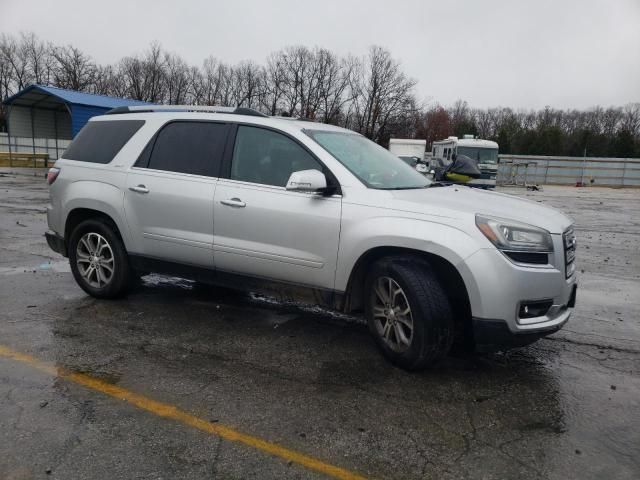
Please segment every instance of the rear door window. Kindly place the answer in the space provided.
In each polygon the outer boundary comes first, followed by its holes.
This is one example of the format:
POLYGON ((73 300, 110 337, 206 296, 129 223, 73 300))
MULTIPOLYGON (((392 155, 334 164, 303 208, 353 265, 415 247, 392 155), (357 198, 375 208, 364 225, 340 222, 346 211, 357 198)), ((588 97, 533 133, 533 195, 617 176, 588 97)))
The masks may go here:
POLYGON ((158 134, 152 147, 148 164, 148 168, 173 172, 207 176, 218 177, 226 141, 228 128, 226 124, 210 122, 172 122, 163 127, 158 134))
POLYGON ((142 126, 145 122, 142 120, 118 120, 114 121, 97 121, 89 122, 84 126, 64 153, 63 158, 67 159, 94 163, 105 164, 110 163, 121 149, 142 126))

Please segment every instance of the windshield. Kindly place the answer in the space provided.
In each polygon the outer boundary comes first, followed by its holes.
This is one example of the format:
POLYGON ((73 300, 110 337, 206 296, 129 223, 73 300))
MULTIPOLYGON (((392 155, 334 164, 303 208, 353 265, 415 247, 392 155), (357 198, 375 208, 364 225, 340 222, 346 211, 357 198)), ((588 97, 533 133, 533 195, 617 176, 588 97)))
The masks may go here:
POLYGON ((314 140, 361 180, 367 187, 377 189, 403 189, 424 188, 433 183, 402 160, 387 150, 362 136, 354 133, 314 130, 305 130, 306 134, 314 140))
POLYGON ((478 161, 478 163, 495 164, 498 160, 498 149, 494 148, 465 147, 464 147, 458 146, 457 151, 457 155, 463 155, 478 161))

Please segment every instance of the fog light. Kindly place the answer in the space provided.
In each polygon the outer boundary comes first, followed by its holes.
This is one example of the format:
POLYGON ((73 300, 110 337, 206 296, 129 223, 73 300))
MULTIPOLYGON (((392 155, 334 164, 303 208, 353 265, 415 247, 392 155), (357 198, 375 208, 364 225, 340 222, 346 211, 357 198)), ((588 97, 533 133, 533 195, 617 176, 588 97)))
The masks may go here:
POLYGON ((521 302, 519 310, 519 318, 523 319, 544 316, 548 311, 553 304, 553 300, 539 300, 541 301, 521 302))

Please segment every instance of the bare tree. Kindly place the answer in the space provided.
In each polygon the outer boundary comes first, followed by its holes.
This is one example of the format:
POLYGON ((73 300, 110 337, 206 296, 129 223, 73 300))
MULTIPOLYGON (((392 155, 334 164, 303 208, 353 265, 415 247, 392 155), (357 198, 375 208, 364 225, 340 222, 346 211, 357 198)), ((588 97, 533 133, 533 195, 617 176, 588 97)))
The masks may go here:
POLYGON ((327 74, 327 78, 321 90, 322 112, 323 116, 321 120, 325 123, 330 123, 335 124, 339 123, 341 117, 345 117, 345 108, 355 100, 354 91, 350 87, 353 83, 355 74, 358 67, 358 61, 353 57, 350 56, 341 60, 335 59, 330 65, 327 74))
POLYGON ((620 122, 620 127, 625 130, 629 132, 633 135, 637 137, 640 133, 640 103, 632 103, 625 106, 622 111, 622 116, 620 122))
MULTIPOLYGON (((327 49, 290 46, 271 54, 263 65, 249 61, 232 64, 223 63, 212 56, 206 58, 200 67, 190 65, 180 56, 166 52, 158 43, 152 43, 145 52, 124 58, 112 65, 100 65, 78 48, 71 46, 56 46, 43 41, 31 32, 17 36, 0 35, 0 98, 4 99, 32 83, 46 84, 88 92, 136 99, 154 103, 184 103, 251 107, 272 115, 285 114, 343 126, 360 132, 382 145, 392 136, 425 138, 429 142, 454 134, 472 133, 498 141, 502 151, 512 153, 563 152, 570 155, 640 155, 640 104, 635 103, 620 107, 564 110, 547 107, 541 110, 516 110, 506 107, 474 109, 461 99, 449 107, 421 105, 417 102, 414 93, 415 81, 407 76, 385 48, 373 46, 362 59, 351 56, 340 57, 327 49)), ((0 129, 4 121, 5 109, 0 104, 0 129)))
POLYGON ((283 91, 283 108, 289 116, 300 116, 306 109, 304 103, 307 93, 307 87, 310 80, 307 73, 310 68, 310 52, 306 47, 299 46, 295 47, 288 47, 279 52, 281 64, 284 72, 283 91))
POLYGON ((190 86, 190 81, 189 68, 185 61, 180 57, 174 54, 165 54, 165 76, 166 94, 164 101, 169 104, 182 104, 186 103, 187 96, 190 86))
POLYGON ((56 62, 53 71, 53 80, 58 87, 82 91, 88 90, 94 83, 96 79, 97 68, 92 59, 77 48, 69 45, 65 47, 54 47, 51 53, 56 62))
POLYGON ((88 89, 92 93, 122 97, 126 97, 127 93, 126 86, 122 78, 110 64, 105 66, 97 66, 96 71, 94 84, 88 89))
POLYGON ((26 57, 29 73, 30 81, 34 83, 48 85, 51 81, 52 72, 55 60, 52 55, 50 46, 36 37, 34 33, 23 33, 21 36, 21 50, 26 57))
POLYGON ((402 116, 412 112, 415 104, 413 91, 416 81, 407 77, 401 70, 399 63, 392 58, 390 52, 378 46, 373 46, 370 50, 351 86, 354 92, 354 112, 357 120, 358 130, 367 137, 376 141, 381 141, 387 126, 394 116, 402 116))
POLYGON ((201 84, 199 89, 201 98, 198 102, 207 105, 212 105, 221 104, 222 100, 222 92, 224 88, 224 84, 228 81, 227 67, 214 57, 210 56, 204 60, 203 64, 202 73, 200 79, 201 84))
POLYGON ((32 79, 29 67, 28 55, 22 43, 20 43, 13 37, 3 34, 0 38, 0 54, 3 58, 3 62, 9 70, 11 88, 11 93, 21 90, 30 84, 32 79))
POLYGON ((287 75, 285 64, 283 60, 281 51, 272 54, 268 57, 264 75, 265 79, 264 109, 268 114, 273 115, 280 113, 281 103, 284 93, 287 75))
POLYGON ((117 68, 118 72, 122 79, 128 97, 133 99, 155 103, 160 103, 164 101, 166 84, 164 55, 159 44, 153 43, 145 54, 141 57, 138 56, 126 57, 121 60, 117 68))
POLYGON ((264 73, 262 67, 251 61, 242 62, 232 70, 232 106, 251 108, 259 108, 264 92, 264 73))

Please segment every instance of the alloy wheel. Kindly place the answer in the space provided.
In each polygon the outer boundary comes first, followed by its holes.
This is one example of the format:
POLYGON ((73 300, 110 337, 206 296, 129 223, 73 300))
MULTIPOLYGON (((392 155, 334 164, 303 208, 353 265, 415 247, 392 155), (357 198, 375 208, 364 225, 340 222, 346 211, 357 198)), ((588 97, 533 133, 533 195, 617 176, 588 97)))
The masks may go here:
POLYGON ((100 234, 93 232, 89 232, 82 236, 79 241, 76 250, 76 261, 79 273, 86 282, 91 286, 95 288, 102 288, 109 284, 113 278, 115 267, 115 261, 113 251, 107 240, 100 234))
POLYGON ((389 277, 379 277, 374 284, 372 299, 372 307, 373 319, 377 330, 382 339, 393 351, 401 353, 409 348, 413 339, 414 324, 410 305, 404 291, 396 281, 389 277))

